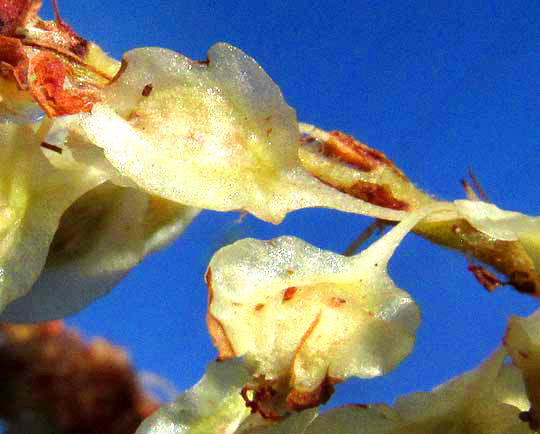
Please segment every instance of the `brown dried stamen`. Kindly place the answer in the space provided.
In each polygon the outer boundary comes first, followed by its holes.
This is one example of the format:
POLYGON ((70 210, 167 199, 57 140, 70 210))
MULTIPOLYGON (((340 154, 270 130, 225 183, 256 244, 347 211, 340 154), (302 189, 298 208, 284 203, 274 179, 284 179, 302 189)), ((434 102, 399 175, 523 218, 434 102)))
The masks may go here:
POLYGON ((50 144, 46 142, 43 142, 39 145, 42 147, 48 149, 57 153, 62 154, 63 151, 61 147, 51 144, 50 144))
POLYGON ((468 270, 472 272, 475 277, 479 282, 483 286, 490 292, 494 291, 497 288, 503 285, 503 284, 494 274, 487 270, 483 267, 479 265, 468 265, 468 270))
POLYGON ((244 387, 241 392, 241 395, 245 402, 246 407, 250 408, 252 414, 259 413, 262 418, 277 421, 284 418, 285 414, 282 415, 278 409, 280 406, 280 402, 283 398, 281 394, 269 383, 263 380, 262 381, 262 385, 254 386, 249 385, 244 387), (248 395, 249 392, 253 392, 253 396, 251 399, 248 395))
POLYGON ((385 154, 370 147, 351 136, 339 131, 333 131, 329 133, 329 139, 322 144, 322 151, 324 155, 336 158, 354 166, 363 171, 368 172, 375 170, 379 166, 383 165, 388 167, 402 178, 406 178, 401 170, 395 166, 393 162, 387 158, 385 154))

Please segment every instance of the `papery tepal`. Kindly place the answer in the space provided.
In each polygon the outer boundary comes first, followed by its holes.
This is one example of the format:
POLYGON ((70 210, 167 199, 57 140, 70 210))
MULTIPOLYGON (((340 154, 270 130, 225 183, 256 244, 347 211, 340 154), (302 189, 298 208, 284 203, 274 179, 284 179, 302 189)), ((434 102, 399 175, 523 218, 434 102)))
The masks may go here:
POLYGON ((387 262, 401 240, 428 211, 412 214, 381 239, 357 256, 347 257, 321 250, 293 237, 282 237, 268 241, 245 239, 223 248, 215 254, 209 265, 206 277, 210 292, 208 326, 222 358, 243 356, 253 375, 277 390, 288 389, 287 403, 290 408, 302 408, 315 405, 323 401, 330 385, 352 376, 369 378, 384 374, 395 367, 412 349, 420 317, 418 308, 408 294, 395 286, 386 271, 387 262))

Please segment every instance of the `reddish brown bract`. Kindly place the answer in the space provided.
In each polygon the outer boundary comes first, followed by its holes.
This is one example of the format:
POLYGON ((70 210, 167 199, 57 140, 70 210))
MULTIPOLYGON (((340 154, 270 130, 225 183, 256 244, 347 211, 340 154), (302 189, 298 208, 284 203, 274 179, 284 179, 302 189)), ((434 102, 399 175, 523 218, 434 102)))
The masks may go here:
POLYGON ((151 83, 146 85, 145 86, 140 94, 145 97, 146 97, 150 95, 153 89, 153 85, 151 83))

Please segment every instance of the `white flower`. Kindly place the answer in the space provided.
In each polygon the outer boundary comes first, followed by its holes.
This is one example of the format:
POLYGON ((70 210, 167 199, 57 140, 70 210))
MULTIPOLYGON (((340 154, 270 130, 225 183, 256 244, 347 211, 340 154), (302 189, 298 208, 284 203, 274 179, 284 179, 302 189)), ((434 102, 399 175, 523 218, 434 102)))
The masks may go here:
POLYGON ((81 165, 74 165, 64 170, 58 169, 51 164, 42 152, 40 124, 18 125, 8 121, 0 124, 0 140, 2 144, 2 152, 0 156, 0 311, 10 302, 26 294, 37 279, 43 268, 50 244, 57 229, 61 217, 65 210, 80 196, 106 180, 103 174, 81 165))
POLYGON ((95 104, 90 115, 74 116, 72 128, 79 129, 88 141, 103 149, 105 156, 116 169, 143 190, 186 205, 221 211, 243 209, 267 221, 279 223, 289 211, 307 207, 330 207, 397 221, 405 216, 404 212, 384 208, 361 201, 339 192, 312 177, 300 164, 298 154, 300 136, 294 110, 286 104, 278 87, 255 61, 238 49, 226 44, 217 44, 208 51, 208 62, 196 62, 169 50, 157 48, 144 48, 133 50, 124 56, 124 68, 105 92, 102 103, 95 104))
POLYGON ((210 294, 208 321, 210 331, 222 357, 243 356, 253 375, 274 383, 290 384, 289 404, 312 405, 317 404, 317 391, 324 387, 324 382, 338 382, 352 376, 368 378, 384 374, 395 367, 412 349, 420 317, 419 310, 409 295, 395 286, 386 271, 387 262, 399 243, 412 227, 430 211, 413 213, 382 238, 357 256, 347 257, 321 250, 293 237, 282 237, 268 241, 245 239, 223 248, 214 255, 208 267, 207 278, 210 294), (299 403, 294 400, 311 399, 315 402, 299 403))

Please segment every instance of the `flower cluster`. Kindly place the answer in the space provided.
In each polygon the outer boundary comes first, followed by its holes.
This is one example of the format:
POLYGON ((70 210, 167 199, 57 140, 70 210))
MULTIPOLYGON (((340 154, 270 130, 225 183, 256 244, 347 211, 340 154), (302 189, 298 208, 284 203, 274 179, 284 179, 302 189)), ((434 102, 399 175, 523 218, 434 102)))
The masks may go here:
POLYGON ((144 257, 175 239, 202 209, 243 211, 277 225, 293 210, 320 206, 373 217, 393 228, 363 252, 349 257, 324 251, 290 235, 267 241, 245 239, 219 250, 211 260, 206 277, 209 289, 208 328, 219 351, 220 363, 211 366, 206 377, 169 408, 164 408, 142 427, 140 433, 188 432, 285 433, 367 432, 372 433, 525 433, 540 426, 538 318, 511 320, 504 347, 478 369, 429 393, 405 397, 392 408, 381 406, 346 407, 317 416, 316 407, 328 400, 335 384, 353 376, 369 378, 387 373, 412 351, 421 312, 409 294, 395 286, 387 271, 387 263, 401 241, 411 230, 443 246, 456 249, 506 275, 505 282, 478 264, 469 267, 488 290, 507 283, 524 293, 540 297, 540 218, 504 211, 484 201, 466 185, 468 200, 440 201, 419 190, 386 155, 339 131, 328 132, 299 122, 278 87, 255 61, 239 49, 223 43, 211 46, 206 60, 196 61, 164 48, 139 48, 126 53, 120 63, 104 54, 99 47, 76 34, 60 17, 55 3, 56 19, 51 23, 38 18, 40 0, 18 0, 0 7, 0 135, 4 147, 0 159, 0 321, 30 322, 60 318, 79 310, 108 291, 144 257), (512 357, 513 365, 503 363, 506 350, 512 357))

